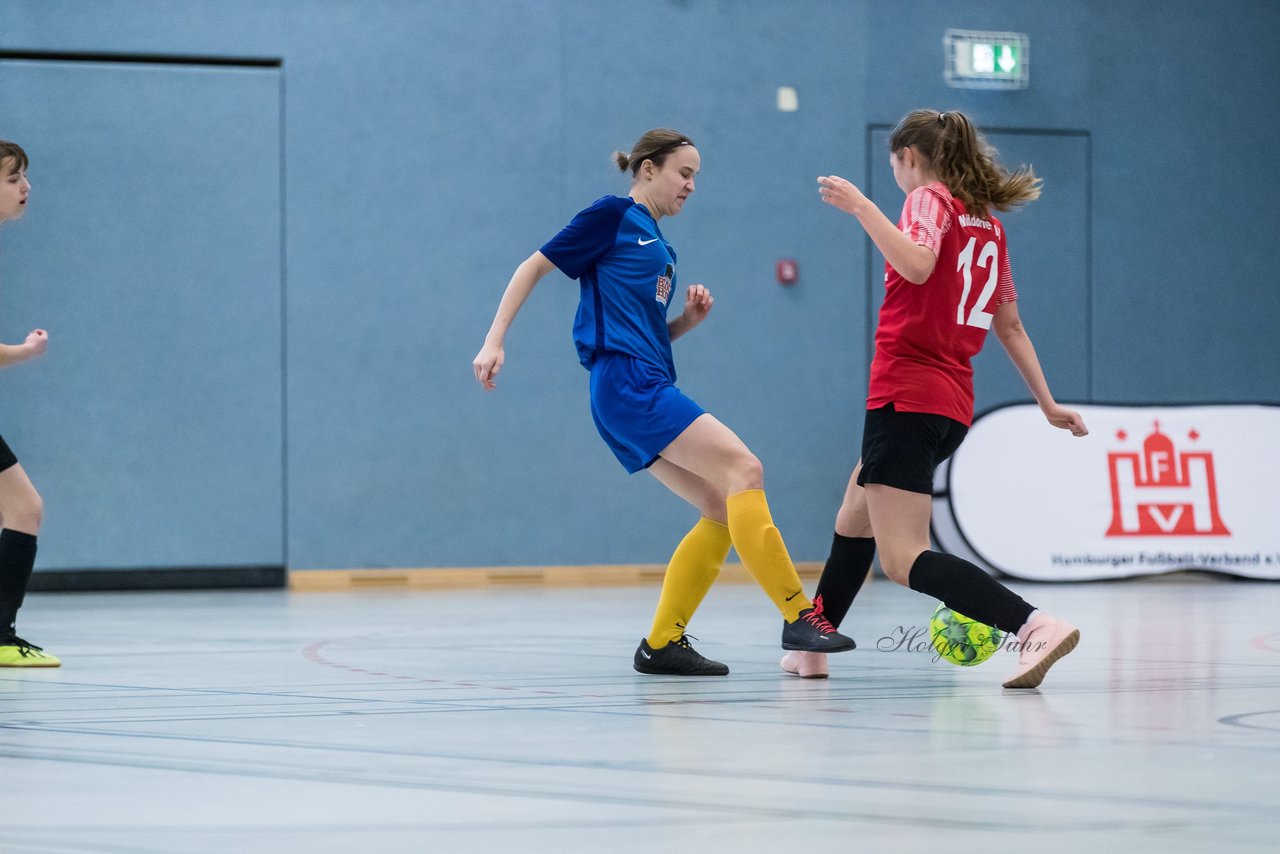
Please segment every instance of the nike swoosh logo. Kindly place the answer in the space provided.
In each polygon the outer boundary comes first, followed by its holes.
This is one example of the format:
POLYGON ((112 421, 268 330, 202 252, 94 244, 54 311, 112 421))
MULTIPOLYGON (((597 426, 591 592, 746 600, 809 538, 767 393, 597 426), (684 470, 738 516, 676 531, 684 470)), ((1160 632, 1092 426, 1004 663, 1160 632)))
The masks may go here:
POLYGON ((651 659, 651 657, 648 653, 643 650, 641 650, 641 655, 646 659, 651 659))
POLYGON ((638 244, 641 246, 645 246, 657 241, 659 239, 657 238, 647 240, 641 239, 638 240, 638 244))
POLYGON ((803 591, 796 591, 796 592, 787 597, 786 597, 785 601, 789 602, 801 593, 803 591))

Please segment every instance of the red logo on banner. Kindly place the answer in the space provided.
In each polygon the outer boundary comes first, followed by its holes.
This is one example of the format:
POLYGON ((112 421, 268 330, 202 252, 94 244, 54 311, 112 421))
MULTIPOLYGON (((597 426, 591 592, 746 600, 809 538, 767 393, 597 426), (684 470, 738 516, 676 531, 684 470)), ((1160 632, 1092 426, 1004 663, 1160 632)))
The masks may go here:
MULTIPOLYGON (((1225 536, 1231 534, 1220 518, 1212 452, 1179 452, 1170 438, 1161 432, 1156 421, 1154 432, 1143 441, 1142 452, 1113 452, 1108 454, 1113 517, 1106 536, 1225 536)), ((1188 436, 1193 441, 1200 437, 1194 430, 1188 436)), ((1116 436, 1122 441, 1128 436, 1121 430, 1116 436)))

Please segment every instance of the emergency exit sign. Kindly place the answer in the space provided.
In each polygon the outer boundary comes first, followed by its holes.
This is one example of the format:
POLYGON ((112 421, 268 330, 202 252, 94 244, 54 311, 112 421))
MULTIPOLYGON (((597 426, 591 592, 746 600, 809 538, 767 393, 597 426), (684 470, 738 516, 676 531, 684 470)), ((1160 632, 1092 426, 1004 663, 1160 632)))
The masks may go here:
POLYGON ((945 78, 948 85, 957 88, 996 89, 1021 89, 1029 86, 1029 39, 1024 33, 992 32, 950 29, 944 35, 946 54, 945 78))

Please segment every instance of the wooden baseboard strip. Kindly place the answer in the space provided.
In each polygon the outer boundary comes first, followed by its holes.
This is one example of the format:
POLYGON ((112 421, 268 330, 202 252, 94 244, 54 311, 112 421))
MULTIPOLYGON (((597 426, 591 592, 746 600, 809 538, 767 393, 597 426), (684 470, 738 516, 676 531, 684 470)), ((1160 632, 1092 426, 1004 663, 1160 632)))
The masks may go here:
MULTIPOLYGON (((294 570, 289 572, 289 589, 297 591, 330 591, 360 589, 416 589, 427 590, 472 588, 490 586, 548 586, 571 587, 638 585, 650 586, 661 583, 665 570, 664 565, 599 565, 591 566, 509 567, 377 569, 294 570)), ((724 565, 718 580, 731 583, 752 582, 751 577, 739 562, 724 565)), ((816 580, 821 573, 822 563, 803 562, 796 565, 798 574, 805 580, 816 580)))

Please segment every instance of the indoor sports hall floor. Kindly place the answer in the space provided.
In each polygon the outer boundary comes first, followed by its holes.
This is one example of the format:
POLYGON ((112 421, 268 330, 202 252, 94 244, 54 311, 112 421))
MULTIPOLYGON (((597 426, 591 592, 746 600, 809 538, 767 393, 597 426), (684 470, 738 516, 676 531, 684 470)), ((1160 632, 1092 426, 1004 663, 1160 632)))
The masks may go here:
POLYGON ((755 587, 729 583, 713 589, 692 629, 703 652, 732 666, 727 679, 642 678, 629 665, 656 596, 655 588, 489 588, 478 591, 307 593, 273 591, 32 595, 22 613, 21 632, 65 659, 58 671, 0 670, 0 852, 509 852, 1070 851, 1274 851, 1280 828, 1280 618, 1275 585, 1185 575, 1163 580, 1017 587, 1024 596, 1078 622, 1083 642, 1036 691, 1004 692, 999 686, 1013 653, 967 670, 932 660, 928 652, 877 649, 879 639, 926 623, 933 602, 877 578, 845 624, 861 648, 833 661, 829 681, 802 681, 778 671, 778 622, 755 587))

